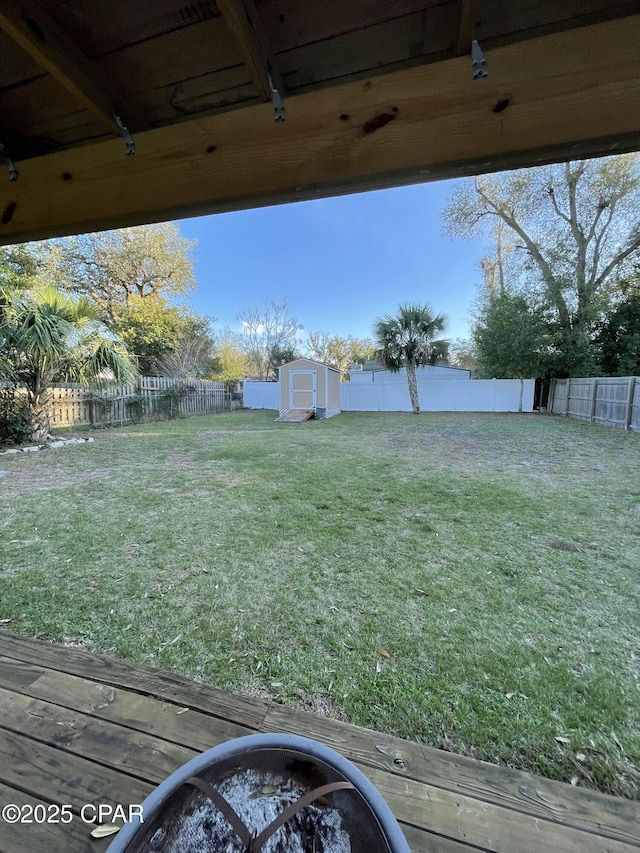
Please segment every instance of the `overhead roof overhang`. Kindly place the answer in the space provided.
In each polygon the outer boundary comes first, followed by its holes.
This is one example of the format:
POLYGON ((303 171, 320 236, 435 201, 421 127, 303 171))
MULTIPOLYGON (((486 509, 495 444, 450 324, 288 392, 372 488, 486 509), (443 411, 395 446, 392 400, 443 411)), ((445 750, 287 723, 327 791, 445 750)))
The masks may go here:
POLYGON ((111 0, 0 0, 0 244, 378 188, 568 159, 640 149, 640 17, 637 0, 494 0, 193 0, 156 0, 146 3, 111 0), (471 44, 475 39, 487 66, 487 76, 474 79, 471 44))

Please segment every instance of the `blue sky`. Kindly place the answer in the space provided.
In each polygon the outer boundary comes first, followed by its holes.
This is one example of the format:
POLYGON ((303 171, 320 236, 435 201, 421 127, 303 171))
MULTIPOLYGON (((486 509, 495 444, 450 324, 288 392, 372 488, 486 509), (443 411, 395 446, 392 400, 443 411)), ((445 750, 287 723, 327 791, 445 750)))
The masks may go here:
POLYGON ((200 286, 190 299, 196 312, 217 317, 216 328, 238 327, 236 316, 240 309, 259 306, 268 300, 286 300, 291 312, 308 331, 316 331, 370 338, 373 322, 384 313, 393 313, 401 301, 428 302, 448 319, 445 335, 451 339, 468 336, 468 316, 480 279, 478 263, 487 250, 484 241, 453 240, 442 235, 441 211, 453 189, 453 182, 443 182, 183 220, 179 225, 184 236, 197 239, 197 275, 200 286))

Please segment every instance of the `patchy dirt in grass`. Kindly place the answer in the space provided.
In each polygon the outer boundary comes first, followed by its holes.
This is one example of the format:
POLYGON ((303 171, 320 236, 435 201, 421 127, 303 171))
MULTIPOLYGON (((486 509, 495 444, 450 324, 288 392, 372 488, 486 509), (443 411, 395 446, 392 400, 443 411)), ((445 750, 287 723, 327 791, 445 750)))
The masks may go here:
POLYGON ((167 471, 175 470, 182 471, 189 471, 208 472, 213 479, 223 479, 226 486, 244 485, 250 482, 250 478, 239 474, 233 470, 234 466, 231 460, 208 459, 203 461, 201 457, 188 452, 178 452, 170 455, 164 464, 167 471))
POLYGON ((196 468, 201 468, 201 464, 193 453, 182 452, 178 452, 170 455, 167 460, 167 467, 182 470, 190 470, 196 468))
POLYGON ((488 434, 479 432, 463 435, 438 431, 417 429, 408 431, 394 430, 381 431, 379 438, 381 451, 402 459, 423 460, 430 468, 445 471, 455 471, 457 477, 474 476, 478 474, 502 477, 508 475, 518 479, 535 481, 550 486, 556 483, 582 482, 585 477, 606 479, 619 462, 617 455, 610 466, 606 460, 595 464, 587 443, 583 454, 577 436, 570 467, 564 459, 562 447, 550 448, 546 445, 529 440, 525 443, 523 438, 517 435, 505 436, 492 432, 488 434))
POLYGON ((573 553, 580 553, 583 549, 572 543, 561 540, 554 540, 549 542, 549 547, 556 550, 568 552, 573 553))
POLYGON ((257 684, 249 684, 242 689, 236 692, 241 696, 244 696, 253 699, 259 699, 265 701, 269 701, 271 697, 270 696, 269 691, 257 684))
POLYGON ((0 570, 0 577, 6 580, 16 577, 22 570, 29 567, 27 563, 23 561, 4 566, 0 570))
POLYGON ((7 477, 3 477, 0 481, 0 497, 18 497, 44 491, 70 487, 88 481, 94 481, 106 479, 113 475, 113 469, 98 469, 88 472, 71 473, 62 469, 24 468, 11 471, 7 477))
MULTIPOLYGON (((433 431, 423 432, 385 432, 385 450, 403 458, 419 456, 429 458, 429 465, 444 469, 453 467, 460 470, 460 460, 464 459, 471 468, 485 467, 487 463, 498 463, 503 466, 505 462, 504 449, 489 436, 447 434, 433 431)), ((513 457, 509 463, 529 468, 534 468, 539 471, 544 466, 544 462, 536 457, 521 456, 517 459, 513 457)))
POLYGON ((346 720, 345 716, 340 707, 339 703, 330 696, 313 696, 301 691, 299 697, 300 707, 304 710, 314 714, 317 716, 341 720, 346 720))
POLYGON ((73 638, 68 636, 64 636, 60 644, 67 648, 76 649, 83 649, 87 650, 91 648, 90 644, 87 640, 83 639, 73 638))
MULTIPOLYGON (((54 466, 34 464, 41 460, 33 458, 9 457, 25 463, 7 471, 10 465, 6 464, 3 469, 5 475, 0 478, 0 497, 16 498, 44 491, 69 488, 83 483, 108 479, 126 480, 140 475, 141 470, 150 471, 165 470, 169 476, 172 471, 209 471, 213 483, 223 482, 225 487, 242 486, 250 484, 250 478, 233 471, 233 466, 227 461, 212 460, 205 463, 190 452, 177 452, 160 462, 136 460, 133 464, 117 464, 108 468, 97 468, 93 470, 74 470, 64 466, 54 466)), ((207 497, 211 494, 206 488, 189 491, 168 484, 150 487, 148 491, 169 496, 183 493, 195 497, 207 497)), ((45 450, 39 452, 47 455, 61 452, 45 450)))

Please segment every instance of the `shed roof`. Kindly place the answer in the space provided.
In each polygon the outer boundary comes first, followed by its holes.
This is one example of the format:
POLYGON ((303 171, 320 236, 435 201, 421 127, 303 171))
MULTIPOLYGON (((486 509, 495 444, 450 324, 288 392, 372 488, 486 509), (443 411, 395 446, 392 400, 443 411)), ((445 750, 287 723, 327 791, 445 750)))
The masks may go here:
POLYGON ((317 360, 304 356, 302 356, 284 364, 279 366, 279 370, 285 367, 293 365, 301 361, 311 362, 319 366, 324 367, 330 370, 340 373, 342 372, 337 368, 331 365, 317 361, 317 360))
POLYGON ((0 243, 4 243, 417 182, 551 161, 640 148, 640 17, 637 0, 498 0, 482 4, 474 0, 192 0, 159 0, 142 4, 121 0, 0 0, 0 144, 0 243), (474 76, 482 75, 485 58, 488 77, 473 80, 472 39, 480 42, 474 76))

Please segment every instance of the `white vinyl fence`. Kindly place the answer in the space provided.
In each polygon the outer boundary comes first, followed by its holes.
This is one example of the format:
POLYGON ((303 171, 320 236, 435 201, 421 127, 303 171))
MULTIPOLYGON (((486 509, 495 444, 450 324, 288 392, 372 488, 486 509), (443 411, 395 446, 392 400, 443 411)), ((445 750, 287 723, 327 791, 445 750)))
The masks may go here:
MULTIPOLYGON (((420 406, 423 411, 513 412, 529 412, 533 410, 535 380, 431 380, 418 383, 420 406)), ((411 411, 411 407, 406 380, 373 382, 344 382, 340 384, 341 411, 411 411)), ((244 404, 245 408, 278 410, 280 405, 279 382, 244 381, 244 404)))
MULTIPOLYGON (((533 406, 535 380, 457 380, 424 381, 418 383, 419 400, 422 411, 511 412, 532 412, 533 406)), ((406 381, 386 382, 364 384, 349 382, 341 383, 341 411, 411 411, 411 405, 406 381)))
POLYGON ((279 382, 254 381, 245 380, 243 384, 243 404, 245 408, 254 409, 262 409, 279 410, 280 406, 280 386, 279 382))

